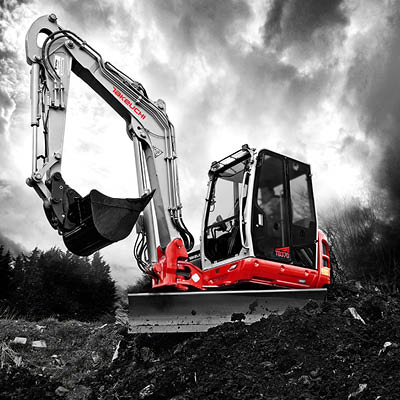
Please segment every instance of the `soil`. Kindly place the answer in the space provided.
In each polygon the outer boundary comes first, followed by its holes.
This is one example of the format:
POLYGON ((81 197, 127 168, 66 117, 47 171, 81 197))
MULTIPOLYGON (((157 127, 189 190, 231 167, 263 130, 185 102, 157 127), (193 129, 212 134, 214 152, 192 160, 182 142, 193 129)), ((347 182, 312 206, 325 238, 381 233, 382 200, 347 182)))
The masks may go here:
POLYGON ((54 399, 54 395, 58 385, 52 382, 45 376, 33 373, 26 368, 22 367, 8 367, 6 368, 0 369, 0 399, 30 399, 35 400, 54 399))
MULTIPOLYGON (((199 399, 400 399, 400 296, 383 294, 377 287, 365 288, 355 284, 337 285, 329 290, 328 301, 321 305, 310 301, 302 310, 290 309, 280 316, 273 316, 249 326, 239 322, 222 325, 200 334, 160 335, 125 335, 120 343, 118 358, 111 363, 103 363, 101 367, 82 377, 79 383, 80 390, 73 396, 73 391, 57 393, 55 398, 110 399, 169 399, 174 400, 199 399)), ((31 399, 36 397, 13 393, 11 386, 18 382, 20 388, 43 388, 43 397, 59 386, 49 377, 33 377, 28 369, 11 368, 0 372, 0 398, 31 399)))

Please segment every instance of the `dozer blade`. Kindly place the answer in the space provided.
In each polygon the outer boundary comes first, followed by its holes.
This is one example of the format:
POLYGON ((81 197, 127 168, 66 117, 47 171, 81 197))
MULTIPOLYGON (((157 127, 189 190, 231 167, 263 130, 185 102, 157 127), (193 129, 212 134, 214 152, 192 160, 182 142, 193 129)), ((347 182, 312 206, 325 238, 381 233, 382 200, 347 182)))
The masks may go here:
POLYGON ((75 212, 79 218, 79 223, 76 228, 69 232, 63 234, 64 243, 69 250, 76 255, 87 256, 108 245, 126 238, 132 230, 140 214, 152 198, 154 191, 139 198, 127 198, 125 199, 109 197, 96 190, 92 190, 91 193, 78 201, 75 212))
POLYGON ((188 332, 202 332, 220 324, 237 320, 241 320, 248 325, 272 314, 281 314, 289 307, 302 308, 310 299, 321 303, 326 297, 326 289, 285 289, 283 290, 211 291, 180 293, 151 293, 129 294, 129 324, 131 333, 165 333, 188 332))

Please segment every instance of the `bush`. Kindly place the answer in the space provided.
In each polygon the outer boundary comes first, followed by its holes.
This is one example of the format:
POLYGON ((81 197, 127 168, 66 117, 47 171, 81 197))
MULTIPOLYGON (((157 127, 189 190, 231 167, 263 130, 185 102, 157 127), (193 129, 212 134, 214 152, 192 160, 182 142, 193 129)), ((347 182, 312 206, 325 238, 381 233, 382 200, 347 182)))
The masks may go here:
POLYGON ((380 198, 363 202, 358 199, 353 199, 331 208, 331 213, 322 219, 322 227, 327 235, 333 260, 336 278, 343 279, 352 279, 368 281, 372 280, 383 285, 392 292, 397 291, 400 286, 400 248, 398 244, 400 236, 400 219, 392 216, 385 208, 385 202, 380 198))
POLYGON ((148 275, 143 275, 138 278, 138 280, 133 284, 128 286, 126 290, 127 293, 134 293, 151 292, 152 286, 152 280, 150 276, 148 275))

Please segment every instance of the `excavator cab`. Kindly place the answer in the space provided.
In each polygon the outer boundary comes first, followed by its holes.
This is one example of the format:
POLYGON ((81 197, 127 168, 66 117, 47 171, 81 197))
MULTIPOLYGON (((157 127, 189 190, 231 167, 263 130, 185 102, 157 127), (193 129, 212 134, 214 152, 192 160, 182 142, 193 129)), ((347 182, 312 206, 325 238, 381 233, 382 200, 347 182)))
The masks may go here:
POLYGON ((228 261, 251 256, 259 259, 285 263, 310 268, 316 268, 316 252, 317 228, 310 169, 309 165, 268 150, 262 150, 256 154, 245 145, 242 149, 219 161, 212 164, 209 174, 210 178, 203 228, 203 269, 212 268, 228 261))

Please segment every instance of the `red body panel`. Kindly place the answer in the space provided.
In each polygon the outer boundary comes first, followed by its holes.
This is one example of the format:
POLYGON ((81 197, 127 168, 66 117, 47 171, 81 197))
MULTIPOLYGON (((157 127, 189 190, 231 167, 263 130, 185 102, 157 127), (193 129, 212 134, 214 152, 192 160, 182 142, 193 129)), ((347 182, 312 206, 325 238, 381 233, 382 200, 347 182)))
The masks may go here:
POLYGON ((188 256, 181 239, 176 239, 169 244, 164 254, 159 249, 159 262, 153 266, 153 271, 158 278, 153 277, 153 288, 174 287, 179 290, 195 289, 200 290, 231 286, 241 283, 254 283, 273 287, 302 289, 315 288, 321 288, 330 284, 330 269, 329 248, 325 236, 322 232, 318 232, 317 269, 306 268, 294 265, 251 257, 245 258, 204 271, 186 260, 188 256))
POLYGON ((174 239, 167 247, 164 254, 159 247, 158 250, 158 262, 153 267, 153 272, 158 278, 153 277, 153 288, 170 287, 175 287, 179 290, 187 290, 191 287, 201 290, 203 285, 202 274, 203 276, 203 271, 185 260, 189 257, 181 239, 174 239))
POLYGON ((329 254, 329 246, 326 237, 324 233, 318 230, 318 272, 319 270, 318 286, 315 288, 321 288, 326 286, 330 284, 331 280, 331 266, 329 254))

